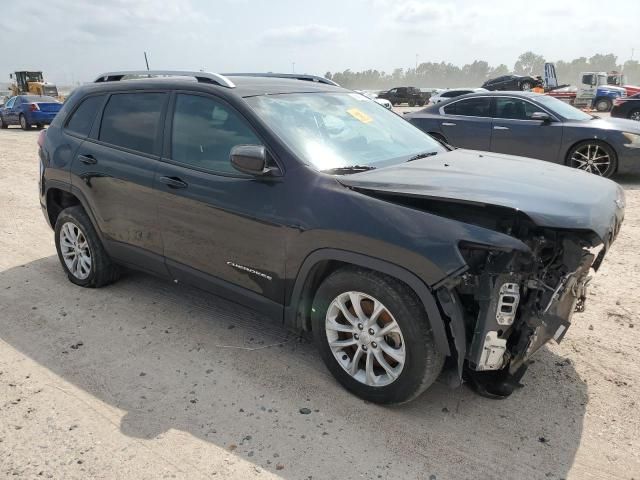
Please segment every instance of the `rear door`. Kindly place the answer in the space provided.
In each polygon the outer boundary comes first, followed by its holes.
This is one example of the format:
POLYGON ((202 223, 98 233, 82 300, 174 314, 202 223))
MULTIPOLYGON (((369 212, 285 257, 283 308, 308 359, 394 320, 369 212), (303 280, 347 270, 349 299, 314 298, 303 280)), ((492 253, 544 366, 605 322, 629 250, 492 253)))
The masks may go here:
MULTIPOLYGON (((156 273, 166 274, 163 257, 162 241, 157 216, 157 192, 153 190, 153 180, 160 156, 161 144, 161 126, 170 94, 160 91, 115 93, 100 101, 105 103, 100 118, 93 126, 90 134, 79 146, 72 165, 72 186, 79 190, 89 205, 109 253, 119 260, 156 273)), ((85 102, 100 102, 89 97, 78 108, 74 115, 80 115, 82 106, 92 107, 85 102)), ((76 135, 72 130, 74 119, 73 115, 66 127, 70 135, 76 135)))
POLYGON ((554 118, 548 122, 531 119, 531 115, 536 112, 548 113, 544 109, 524 99, 513 97, 495 97, 495 117, 492 122, 491 151, 495 152, 522 156, 551 161, 556 161, 562 141, 563 128, 561 122, 554 118))
POLYGON ((166 262, 173 278, 205 288, 247 302, 253 300, 281 308, 284 292, 285 228, 271 220, 275 217, 274 207, 282 197, 283 177, 262 179, 242 174, 233 168, 230 162, 230 150, 237 145, 264 144, 247 120, 234 108, 222 99, 210 95, 185 92, 174 94, 173 111, 166 129, 165 157, 156 173, 155 186, 159 192, 159 218, 162 229, 166 262))
POLYGON ((452 146, 462 148, 488 151, 490 146, 492 121, 491 114, 491 98, 483 96, 462 99, 448 104, 440 108, 440 127, 445 138, 452 146))

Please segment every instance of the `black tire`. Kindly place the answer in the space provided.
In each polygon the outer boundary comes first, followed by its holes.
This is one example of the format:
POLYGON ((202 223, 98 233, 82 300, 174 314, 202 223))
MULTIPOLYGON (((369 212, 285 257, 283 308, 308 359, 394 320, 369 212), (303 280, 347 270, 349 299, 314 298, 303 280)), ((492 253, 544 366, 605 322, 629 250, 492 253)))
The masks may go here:
POLYGON ((311 316, 315 342, 327 367, 337 380, 349 391, 365 400, 382 404, 398 404, 407 402, 417 397, 433 383, 441 372, 445 358, 443 354, 437 351, 430 324, 423 306, 414 292, 401 282, 392 277, 357 267, 345 267, 334 272, 323 281, 315 296, 311 316), (385 386, 370 386, 355 379, 339 364, 329 346, 325 326, 326 315, 332 301, 341 294, 352 291, 361 292, 380 301, 392 315, 402 332, 405 351, 405 363, 397 378, 385 386))
POLYGON ((1 115, 0 116, 0 129, 6 129, 9 127, 3 119, 1 115))
POLYGON ((408 103, 408 106, 411 107, 415 107, 416 104, 414 100, 410 100, 408 103))
POLYGON ((606 98, 599 98, 601 99, 597 99, 594 105, 596 111, 601 112, 608 112, 612 109, 613 105, 611 100, 606 98))
POLYGON ((119 276, 119 270, 107 254, 98 236, 92 223, 84 210, 81 206, 73 206, 65 209, 60 213, 56 221, 54 230, 55 234, 55 244, 60 262, 67 275, 69 280, 73 283, 80 286, 90 288, 98 288, 109 284, 117 280, 119 276), (65 263, 61 248, 61 233, 62 227, 67 223, 71 223, 78 227, 86 239, 91 259, 91 269, 88 276, 83 279, 79 278, 72 273, 65 263))
MULTIPOLYGON (((634 109, 629 113, 628 117, 630 120, 639 121, 640 121, 640 109, 634 109)), ((2 127, 5 128, 7 127, 2 127)))
MULTIPOLYGON (((577 151, 589 146, 597 147, 605 151, 610 158, 608 167, 603 171, 601 176, 607 178, 611 178, 617 170, 617 155, 614 149, 608 144, 604 142, 596 140, 585 140, 574 145, 567 154, 566 161, 566 165, 575 168, 587 170, 578 164, 580 163, 573 160, 574 156, 577 151)), ((591 173, 597 174, 599 173, 591 171, 591 173)))
POLYGON ((44 127, 44 125, 42 124, 37 124, 36 127, 37 130, 42 130, 44 127))
POLYGON ((31 129, 31 126, 26 119, 26 117, 22 114, 20 114, 19 119, 21 128, 26 131, 31 129))

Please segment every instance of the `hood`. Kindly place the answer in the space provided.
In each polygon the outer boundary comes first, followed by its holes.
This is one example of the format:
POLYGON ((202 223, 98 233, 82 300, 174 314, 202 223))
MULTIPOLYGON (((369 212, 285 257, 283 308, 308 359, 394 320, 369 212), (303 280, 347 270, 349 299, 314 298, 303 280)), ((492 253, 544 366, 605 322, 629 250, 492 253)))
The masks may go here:
POLYGON ((640 134, 640 122, 623 118, 609 117, 611 118, 600 118, 583 122, 582 125, 594 128, 598 128, 608 130, 614 130, 640 134))
POLYGON ((346 186, 371 192, 382 192, 457 202, 499 206, 521 211, 540 227, 588 230, 593 231, 604 241, 608 240, 610 232, 622 221, 624 204, 624 191, 614 182, 592 174, 547 162, 514 156, 458 149, 423 159, 351 175, 338 177, 338 181, 346 186))

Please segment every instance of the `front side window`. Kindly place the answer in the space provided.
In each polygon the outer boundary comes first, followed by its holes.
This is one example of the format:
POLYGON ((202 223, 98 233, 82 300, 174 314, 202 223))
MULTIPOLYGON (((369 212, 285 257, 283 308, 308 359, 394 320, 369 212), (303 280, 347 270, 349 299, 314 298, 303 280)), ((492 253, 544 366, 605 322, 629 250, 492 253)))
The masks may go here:
POLYGON ((173 121, 171 159, 182 164, 209 171, 239 174, 230 163, 230 152, 233 147, 239 145, 253 145, 262 143, 257 137, 244 119, 234 110, 222 103, 211 98, 197 95, 177 94, 173 121))
POLYGON ((541 111, 541 109, 537 108, 532 104, 521 99, 511 98, 504 98, 498 97, 496 100, 496 117, 503 119, 528 120, 531 119, 531 115, 535 112, 541 111))
POLYGON ((92 126, 98 111, 104 100, 104 95, 90 96, 84 100, 71 116, 67 124, 66 128, 70 131, 85 137, 89 135, 92 126))
POLYGON ((251 97, 244 99, 262 119, 300 159, 319 170, 327 170, 357 166, 381 167, 406 161, 417 155, 425 153, 438 153, 446 151, 440 144, 395 113, 380 107, 377 103, 355 93, 294 93, 251 97))
POLYGON ((167 95, 163 93, 122 93, 111 96, 104 110, 99 136, 99 140, 114 145, 144 153, 154 154, 154 147, 160 123, 162 109, 167 95))
POLYGON ((490 117, 490 107, 491 101, 489 97, 479 97, 477 98, 471 98, 458 101, 444 107, 445 114, 475 117, 490 117))

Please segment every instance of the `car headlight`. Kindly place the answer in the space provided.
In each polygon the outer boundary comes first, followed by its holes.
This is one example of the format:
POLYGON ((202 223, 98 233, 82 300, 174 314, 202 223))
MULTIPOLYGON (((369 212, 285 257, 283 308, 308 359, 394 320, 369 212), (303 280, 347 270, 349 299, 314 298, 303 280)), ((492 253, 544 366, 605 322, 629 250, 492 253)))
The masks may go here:
POLYGON ((629 143, 625 143, 626 148, 627 147, 634 148, 640 148, 640 135, 638 134, 631 133, 627 132, 623 132, 623 135, 628 142, 629 143))

